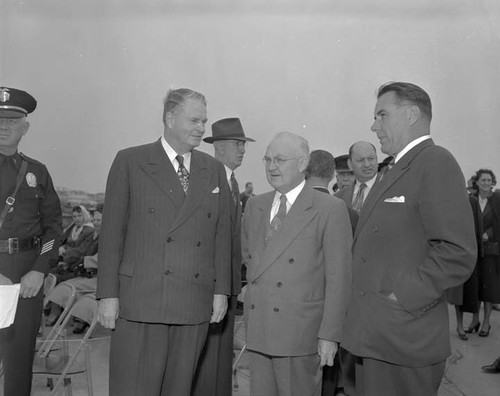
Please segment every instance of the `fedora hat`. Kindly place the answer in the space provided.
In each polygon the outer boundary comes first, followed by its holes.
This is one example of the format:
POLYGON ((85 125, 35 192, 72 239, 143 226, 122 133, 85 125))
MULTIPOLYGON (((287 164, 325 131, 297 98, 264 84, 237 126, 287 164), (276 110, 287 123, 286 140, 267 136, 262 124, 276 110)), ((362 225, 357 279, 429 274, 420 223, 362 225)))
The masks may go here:
POLYGON ((206 143, 212 143, 219 140, 236 140, 254 142, 256 141, 252 138, 246 137, 241 124, 239 118, 226 118, 217 121, 212 124, 212 136, 207 137, 203 139, 206 143))

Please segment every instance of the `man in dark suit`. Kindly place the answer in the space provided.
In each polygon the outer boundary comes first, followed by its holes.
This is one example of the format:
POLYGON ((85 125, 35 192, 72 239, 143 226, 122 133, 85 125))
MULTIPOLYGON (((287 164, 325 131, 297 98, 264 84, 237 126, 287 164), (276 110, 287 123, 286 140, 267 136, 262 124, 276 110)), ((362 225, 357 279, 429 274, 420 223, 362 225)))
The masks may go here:
POLYGON ((355 180, 354 175, 351 169, 349 168, 348 164, 349 154, 346 154, 335 157, 335 168, 336 182, 332 188, 334 193, 353 184, 355 180))
POLYGON ((232 396, 232 373, 233 339, 234 326, 237 297, 241 290, 241 207, 239 190, 234 171, 241 165, 246 149, 246 142, 255 142, 253 138, 246 137, 239 118, 224 118, 212 124, 212 136, 203 140, 208 143, 213 143, 215 152, 215 159, 224 164, 227 182, 231 191, 232 198, 230 202, 231 232, 232 237, 231 250, 232 274, 231 292, 228 301, 228 311, 223 321, 210 324, 206 343, 204 347, 194 381, 192 395, 207 396, 232 396))
POLYGON ((464 187, 464 178, 454 157, 445 149, 435 145, 430 137, 430 124, 432 116, 431 102, 427 93, 415 84, 395 82, 379 88, 372 129, 380 140, 382 153, 394 156, 394 164, 369 194, 364 204, 355 232, 353 247, 353 279, 352 296, 344 326, 342 346, 355 356, 355 385, 346 393, 365 396, 380 395, 389 396, 436 395, 444 372, 445 360, 450 353, 448 310, 444 290, 462 283, 468 278, 475 264, 476 245, 472 215, 464 187))
POLYGON ((340 200, 305 186, 304 174, 309 158, 309 148, 306 140, 289 132, 282 132, 275 137, 268 146, 264 160, 267 178, 272 187, 273 191, 249 199, 243 218, 242 241, 243 259, 247 266, 247 288, 244 305, 246 328, 246 338, 250 368, 250 395, 321 395, 321 366, 332 365, 337 349, 350 292, 351 232, 345 204, 340 200))
POLYGON ((165 100, 163 113, 164 133, 161 139, 153 143, 120 151, 115 158, 108 177, 99 251, 99 270, 97 296, 100 300, 98 314, 99 321, 104 327, 115 328, 111 340, 110 363, 110 395, 189 395, 196 365, 206 338, 209 322, 220 322, 224 317, 227 307, 227 296, 231 294, 231 243, 229 206, 231 198, 223 165, 210 156, 193 149, 200 144, 207 119, 205 97, 199 93, 186 88, 169 91, 165 100))
POLYGON ((352 144, 349 150, 348 166, 352 171, 354 175, 354 183, 338 191, 335 196, 345 201, 348 207, 359 213, 366 198, 378 180, 378 175, 377 171, 378 167, 376 149, 371 143, 363 141, 352 144))

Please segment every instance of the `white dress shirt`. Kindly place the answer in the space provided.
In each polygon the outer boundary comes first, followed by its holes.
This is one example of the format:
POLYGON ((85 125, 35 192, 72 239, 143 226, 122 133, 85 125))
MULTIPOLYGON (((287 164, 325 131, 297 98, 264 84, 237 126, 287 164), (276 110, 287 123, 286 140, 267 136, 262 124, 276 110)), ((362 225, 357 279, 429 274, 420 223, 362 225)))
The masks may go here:
MULTIPOLYGON (((161 142, 164 149, 166 153, 176 172, 178 172, 179 164, 176 158, 177 154, 174 149, 170 146, 163 136, 161 138, 161 142)), ((184 166, 190 174, 190 171, 191 151, 182 155, 184 159, 184 166)))
MULTIPOLYGON (((287 193, 285 195, 287 199, 286 204, 286 209, 287 213, 296 200, 298 196, 306 184, 304 179, 299 185, 287 193)), ((270 214, 270 222, 272 220, 279 210, 281 193, 276 190, 270 214)))
MULTIPOLYGON (((363 183, 367 186, 364 190, 364 197, 363 201, 365 200, 374 184, 376 180, 377 176, 377 173, 373 178, 363 183)), ((352 199, 352 203, 354 203, 356 197, 360 187, 360 182, 356 180, 354 187, 353 195, 352 199)))

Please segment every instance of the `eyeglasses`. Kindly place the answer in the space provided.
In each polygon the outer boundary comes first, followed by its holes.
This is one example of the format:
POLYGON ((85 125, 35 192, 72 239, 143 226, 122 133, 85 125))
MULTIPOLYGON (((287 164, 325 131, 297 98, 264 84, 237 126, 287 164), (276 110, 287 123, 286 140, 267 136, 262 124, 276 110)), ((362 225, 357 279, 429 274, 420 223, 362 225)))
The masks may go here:
POLYGON ((271 158, 266 156, 266 157, 263 158, 263 162, 265 166, 269 166, 273 163, 275 166, 280 167, 282 166, 288 161, 299 158, 300 157, 283 158, 279 157, 271 158))

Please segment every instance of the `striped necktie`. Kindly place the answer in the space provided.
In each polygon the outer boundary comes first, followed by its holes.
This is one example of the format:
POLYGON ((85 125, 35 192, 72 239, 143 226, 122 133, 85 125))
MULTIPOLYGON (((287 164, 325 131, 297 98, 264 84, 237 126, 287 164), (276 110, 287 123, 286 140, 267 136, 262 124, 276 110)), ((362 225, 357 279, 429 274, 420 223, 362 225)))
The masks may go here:
POLYGON ((361 183, 359 187, 358 191, 352 205, 352 209, 353 209, 359 213, 363 205, 364 201, 364 193, 367 186, 365 183, 361 183))

